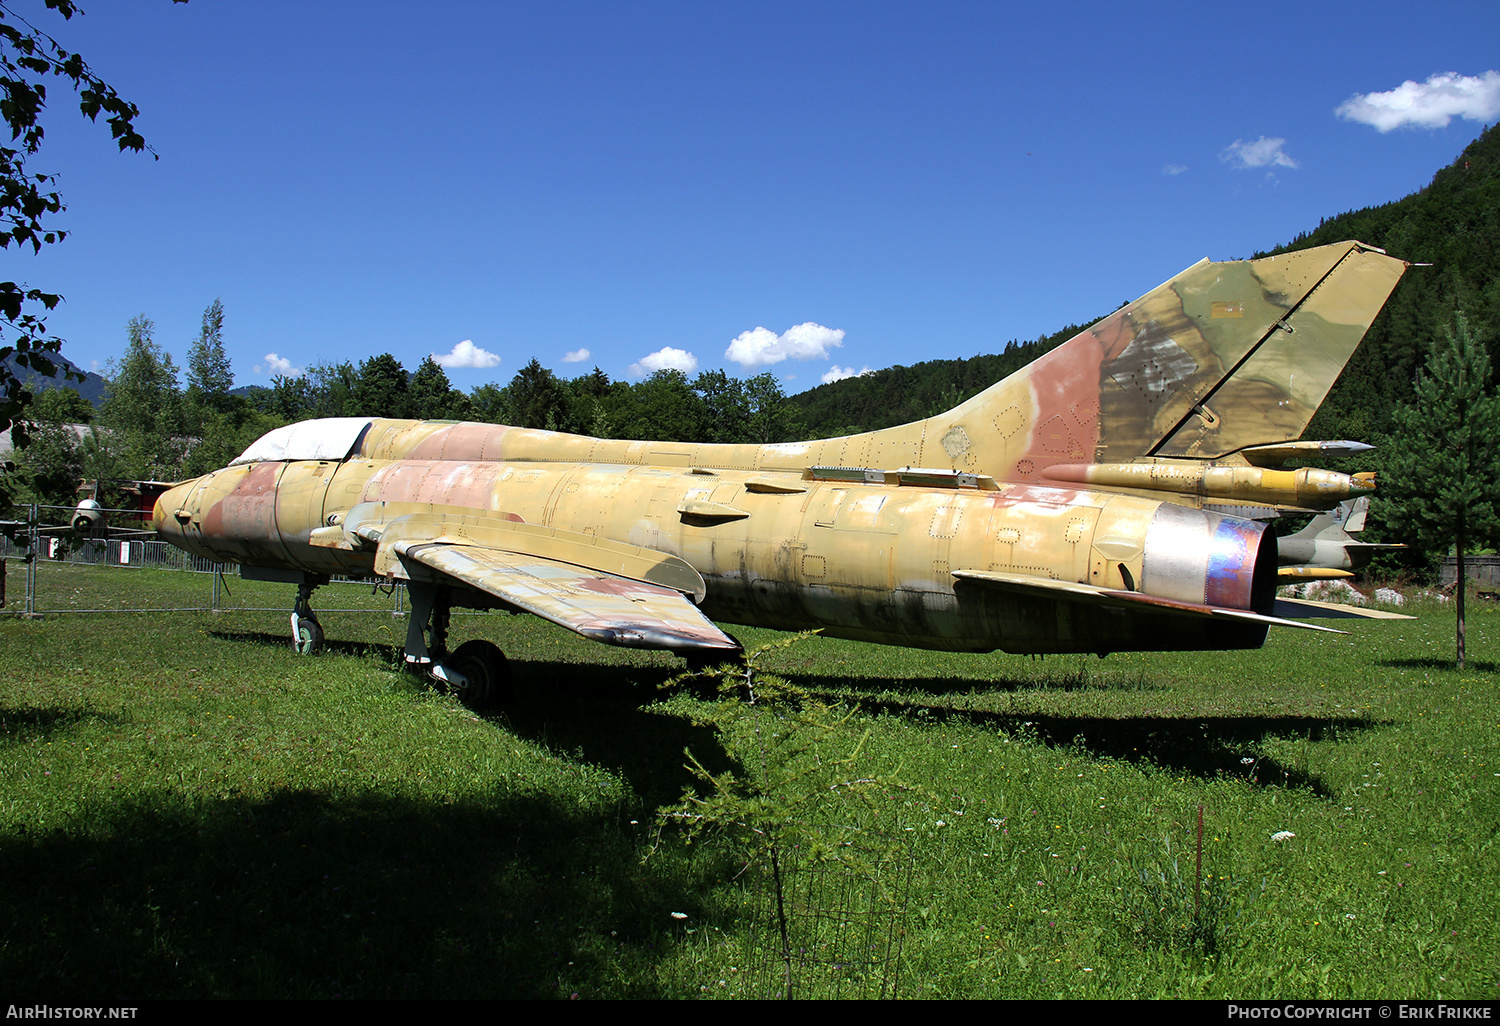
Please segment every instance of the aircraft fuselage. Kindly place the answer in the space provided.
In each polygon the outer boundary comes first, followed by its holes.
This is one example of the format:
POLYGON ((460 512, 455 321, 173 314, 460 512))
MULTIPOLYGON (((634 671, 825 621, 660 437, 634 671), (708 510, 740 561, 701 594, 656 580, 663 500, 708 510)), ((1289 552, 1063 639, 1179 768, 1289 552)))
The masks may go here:
POLYGON ((229 467, 168 492, 157 506, 163 536, 204 555, 261 568, 299 586, 292 633, 311 650, 319 641, 310 592, 332 572, 409 581, 413 603, 406 647, 407 662, 492 681, 502 677, 498 650, 471 648, 444 664, 447 614, 452 605, 525 610, 595 640, 707 658, 739 647, 707 618, 917 647, 1030 653, 1258 647, 1275 618, 1276 542, 1258 524, 1208 511, 1213 502, 1283 509, 1327 509, 1374 486, 1357 476, 1282 465, 1331 445, 1299 437, 1408 265, 1353 241, 1245 261, 1199 262, 950 410, 907 424, 840 437, 769 444, 605 439, 500 425, 345 417, 300 422, 268 431, 229 467))
POLYGON ((681 557, 700 572, 707 587, 701 611, 716 620, 788 630, 820 628, 829 635, 910 646, 974 651, 1051 652, 1253 647, 1264 641, 1264 625, 1157 618, 1148 612, 1092 608, 1056 600, 999 593, 954 577, 953 570, 995 571, 1144 593, 1164 600, 1266 611, 1275 564, 1274 543, 1258 524, 1136 496, 1022 484, 940 488, 861 480, 820 480, 794 474, 649 465, 355 458, 266 462, 229 467, 180 486, 162 497, 157 519, 164 538, 209 558, 311 573, 365 576, 375 572, 372 552, 314 544, 313 533, 361 502, 397 502, 468 508, 586 537, 608 538, 681 557))

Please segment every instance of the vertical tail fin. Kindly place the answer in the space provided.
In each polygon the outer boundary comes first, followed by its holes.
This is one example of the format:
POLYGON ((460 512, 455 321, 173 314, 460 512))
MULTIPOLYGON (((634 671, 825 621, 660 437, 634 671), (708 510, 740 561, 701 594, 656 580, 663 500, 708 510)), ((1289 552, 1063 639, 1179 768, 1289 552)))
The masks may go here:
POLYGON ((1369 496, 1365 495, 1342 502, 1332 510, 1314 517, 1304 528, 1292 535, 1288 535, 1287 539, 1311 540, 1316 539, 1335 542, 1353 541, 1352 535, 1364 530, 1369 504, 1369 496))
POLYGON ((946 466, 1024 481, 1054 463, 1127 462, 1144 456, 1216 458, 1249 446, 1296 438, 1301 434, 1408 265, 1360 243, 1348 242, 1249 261, 1199 262, 1010 377, 946 413, 889 431, 904 434, 920 428, 919 455, 923 466, 946 466))

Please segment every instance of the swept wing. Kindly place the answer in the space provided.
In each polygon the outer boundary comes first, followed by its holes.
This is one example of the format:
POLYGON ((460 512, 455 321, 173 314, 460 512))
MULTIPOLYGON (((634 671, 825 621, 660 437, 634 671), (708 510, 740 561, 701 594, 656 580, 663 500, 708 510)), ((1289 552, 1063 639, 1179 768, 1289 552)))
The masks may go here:
POLYGON ((686 562, 669 554, 554 528, 540 527, 501 515, 479 516, 472 509, 414 502, 374 502, 358 504, 316 540, 328 547, 374 548, 377 573, 409 580, 431 578, 439 583, 469 588, 499 600, 505 606, 537 615, 597 642, 648 649, 734 651, 739 645, 711 623, 695 606, 706 590, 701 575, 686 562))
POLYGON ((449 578, 502 600, 507 605, 537 615, 595 641, 626 647, 683 651, 735 651, 739 646, 707 619, 682 592, 542 557, 468 545, 401 542, 394 547, 405 564, 421 564, 449 578))

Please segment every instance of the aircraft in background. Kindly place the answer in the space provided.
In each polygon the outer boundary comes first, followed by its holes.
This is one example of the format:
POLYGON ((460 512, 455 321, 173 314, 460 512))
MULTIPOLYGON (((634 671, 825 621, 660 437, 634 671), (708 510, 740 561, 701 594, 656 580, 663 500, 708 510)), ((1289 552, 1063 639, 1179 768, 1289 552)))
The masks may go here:
POLYGON ((88 481, 79 487, 78 494, 85 495, 66 516, 66 523, 42 522, 63 518, 59 507, 37 504, 35 508, 37 519, 0 521, 0 534, 27 546, 34 536, 40 555, 53 559, 76 558, 83 553, 85 562, 103 559, 107 548, 111 559, 117 554, 128 561, 128 543, 156 539, 158 531, 151 525, 156 498, 174 486, 174 482, 136 481, 114 481, 110 483, 127 504, 122 508, 107 508, 98 501, 100 482, 88 481))
POLYGON ((1363 495, 1341 503, 1331 511, 1316 516, 1298 532, 1278 539, 1280 569, 1277 574, 1284 580, 1301 580, 1346 578, 1367 565, 1377 550, 1403 548, 1405 544, 1363 542, 1352 537, 1365 529, 1370 496, 1363 495))
POLYGON ((496 699, 507 680, 504 656, 487 640, 446 648, 452 606, 533 613, 602 643, 673 651, 699 661, 733 655, 740 646, 712 620, 932 649, 1042 653, 1254 648, 1273 624, 1307 626, 1272 615, 1278 562, 1275 538, 1263 525, 1218 508, 1323 511, 1375 487, 1367 477, 1281 465, 1328 444, 1297 440, 1408 265, 1369 246, 1349 242, 1248 261, 1198 263, 957 408, 911 424, 838 438, 764 445, 611 440, 487 424, 349 418, 308 421, 270 431, 228 467, 179 485, 159 498, 154 518, 162 537, 205 557, 239 563, 245 576, 297 585, 292 634, 305 651, 317 648, 323 633, 309 603, 314 589, 337 573, 407 583, 412 603, 404 656, 478 707, 496 699))

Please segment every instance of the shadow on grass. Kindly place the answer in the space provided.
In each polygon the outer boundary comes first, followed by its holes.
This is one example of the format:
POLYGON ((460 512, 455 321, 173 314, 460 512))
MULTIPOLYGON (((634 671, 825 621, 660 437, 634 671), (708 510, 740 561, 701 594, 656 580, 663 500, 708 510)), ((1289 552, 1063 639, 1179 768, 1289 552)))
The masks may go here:
POLYGON ((514 660, 510 663, 517 697, 503 709, 486 717, 564 757, 611 769, 624 777, 647 810, 677 802, 685 789, 698 787, 698 780, 686 769, 686 749, 713 773, 741 769, 727 755, 715 730, 697 725, 679 715, 651 711, 649 707, 667 695, 658 685, 675 674, 661 669, 624 666, 594 666, 581 673, 577 664, 514 660))
MULTIPOLYGON (((733 767, 711 729, 694 725, 679 716, 653 713, 646 708, 665 696, 658 685, 679 671, 675 666, 584 665, 540 660, 510 659, 514 697, 501 708, 485 713, 483 718, 523 738, 530 739, 561 756, 620 771, 648 810, 674 802, 696 781, 684 767, 686 748, 716 773, 733 767)), ((356 657, 376 656, 386 666, 399 666, 399 650, 388 645, 327 639, 325 651, 356 657)), ((289 636, 253 631, 210 631, 210 636, 224 641, 289 649, 289 636)), ((432 686, 422 674, 410 674, 415 686, 432 686)))
MULTIPOLYGON (((850 695, 844 677, 787 675, 819 698, 836 703, 851 703, 867 713, 894 715, 931 724, 954 718, 1029 737, 1049 746, 1080 748, 1095 757, 1147 764, 1200 778, 1239 777, 1261 785, 1311 790, 1322 798, 1333 796, 1318 776, 1298 767, 1251 755, 1270 737, 1320 741, 1375 725, 1362 717, 1260 716, 1204 716, 1070 717, 957 710, 939 705, 850 695)), ((653 713, 645 708, 661 696, 653 682, 669 674, 632 667, 593 667, 583 677, 573 664, 512 662, 523 685, 518 699, 500 717, 511 730, 561 753, 621 772, 649 808, 669 803, 695 782, 678 756, 686 747, 713 772, 735 768, 712 729, 694 726, 679 716, 653 713)), ((976 689, 1036 689, 1036 680, 1002 682, 933 677, 926 680, 859 681, 861 687, 917 689, 935 697, 976 689)), ((1079 687, 1099 687, 1097 683, 1080 682, 1079 687)))
MULTIPOLYGON (((1320 778, 1303 768, 1252 755, 1269 736, 1321 741, 1340 732, 1367 729, 1373 721, 1356 717, 1195 716, 1069 717, 959 710, 921 701, 922 694, 936 698, 973 693, 1057 689, 1154 690, 1161 687, 1144 678, 1118 680, 1097 677, 1086 669, 1063 669, 1051 677, 978 680, 961 677, 850 678, 783 671, 784 676, 828 701, 853 703, 863 710, 931 722, 955 718, 1033 737, 1047 745, 1077 747, 1096 757, 1143 763, 1202 778, 1239 777, 1267 787, 1307 788, 1322 797, 1332 796, 1320 778), (850 694, 850 684, 864 691, 901 691, 918 696, 914 700, 882 699, 850 694)), ((714 773, 734 768, 711 729, 695 727, 679 716, 653 713, 646 708, 662 696, 657 684, 672 675, 671 668, 511 660, 518 687, 516 699, 492 719, 558 753, 619 771, 650 809, 675 801, 695 780, 682 766, 686 747, 714 773)), ((286 641, 266 633, 228 637, 286 641)), ((1407 665, 1425 665, 1429 660, 1408 660, 1407 665)))
MULTIPOLYGON (((399 652, 393 645, 387 644, 330 639, 325 639, 323 650, 329 653, 357 657, 373 655, 394 666, 399 652)), ((289 627, 287 633, 279 634, 257 631, 236 631, 214 630, 206 632, 209 637, 219 640, 273 647, 287 651, 293 647, 289 627)))
POLYGON ((0 705, 0 745, 11 745, 28 742, 64 731, 91 719, 113 720, 117 718, 89 709, 67 709, 24 707, 12 707, 0 705))
POLYGON ((785 677, 814 688, 857 688, 861 690, 894 690, 906 692, 918 691, 931 696, 955 696, 975 694, 1051 691, 1066 692, 1088 691, 1099 692, 1146 692, 1171 690, 1167 685, 1143 677, 1128 679, 1112 679, 1095 676, 1085 671, 1065 671, 1041 677, 981 678, 953 675, 925 677, 916 675, 897 678, 822 676, 803 673, 784 673, 785 677))
POLYGON ((1454 657, 1443 658, 1423 657, 1418 658, 1378 660, 1377 665, 1393 668, 1446 671, 1455 673, 1460 672, 1479 672, 1493 674, 1500 671, 1500 664, 1494 661, 1467 659, 1464 671, 1459 671, 1454 657))
POLYGON ((1252 756, 1267 738, 1302 738, 1311 743, 1375 725, 1365 718, 1231 716, 1227 717, 1140 717, 1128 719, 1102 718, 1032 717, 1031 728, 1045 744, 1080 747, 1097 757, 1152 764, 1172 772, 1204 778, 1237 777, 1262 785, 1296 789, 1307 788, 1323 799, 1334 797, 1318 775, 1266 758, 1252 756))
MULTIPOLYGON (((1035 739, 1048 746, 1080 748, 1094 757, 1154 765, 1171 772, 1211 779, 1223 776, 1243 778, 1263 786, 1310 789, 1321 797, 1333 796, 1318 776, 1300 768, 1252 755, 1270 737, 1320 741, 1374 726, 1373 720, 1357 717, 1192 716, 1070 717, 1008 714, 956 709, 914 701, 877 699, 850 695, 845 678, 787 675, 819 697, 834 703, 851 703, 867 713, 894 715, 928 724, 956 718, 1035 739)), ((694 726, 679 716, 653 713, 645 707, 661 695, 658 688, 642 682, 665 678, 666 674, 629 667, 595 667, 583 678, 572 664, 512 662, 519 678, 533 681, 502 717, 509 728, 558 752, 620 771, 650 808, 671 802, 696 782, 676 758, 664 765, 664 753, 678 754, 688 747, 712 772, 735 768, 711 729, 694 726)), ((936 697, 962 690, 1037 687, 1035 680, 1003 682, 934 678, 926 680, 859 681, 861 687, 917 688, 936 697)))
POLYGON ((6 880, 0 973, 11 992, 101 1001, 133 998, 286 997, 668 997, 655 969, 679 939, 672 911, 701 919, 692 886, 638 859, 647 832, 611 812, 593 816, 541 796, 499 797, 490 802, 436 806, 399 797, 285 792, 263 801, 229 800, 188 805, 173 795, 110 812, 68 832, 0 837, 0 868, 6 880))
POLYGON ((1298 738, 1312 742, 1375 726, 1374 721, 1360 717, 1160 716, 1112 717, 1073 717, 994 713, 871 698, 853 698, 846 692, 819 690, 820 698, 853 703, 863 710, 939 724, 951 719, 985 726, 1055 747, 1073 747, 1096 757, 1153 765, 1169 771, 1204 778, 1239 777, 1264 786, 1308 788, 1324 799, 1333 795, 1317 776, 1296 767, 1251 755, 1267 737, 1298 738))

